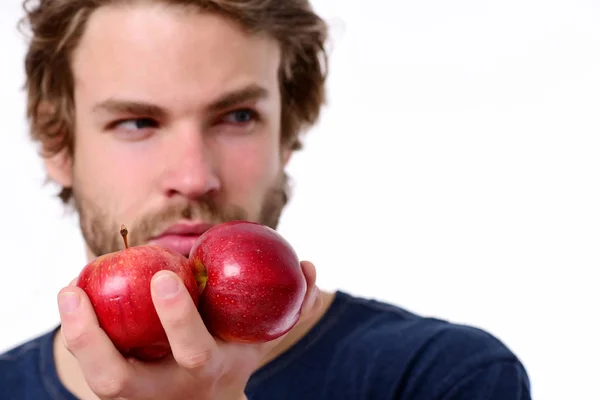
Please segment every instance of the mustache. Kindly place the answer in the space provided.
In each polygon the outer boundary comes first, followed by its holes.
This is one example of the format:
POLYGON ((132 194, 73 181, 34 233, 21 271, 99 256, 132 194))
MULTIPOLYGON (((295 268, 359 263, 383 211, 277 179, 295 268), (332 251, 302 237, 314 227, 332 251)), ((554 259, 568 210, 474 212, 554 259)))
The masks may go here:
POLYGON ((243 208, 234 205, 220 206, 215 201, 208 199, 200 201, 182 201, 170 204, 164 208, 145 215, 134 223, 128 228, 130 241, 134 245, 138 245, 143 243, 153 237, 157 236, 173 224, 183 220, 193 222, 195 221, 204 223, 217 224, 232 220, 245 220, 249 217, 243 208))

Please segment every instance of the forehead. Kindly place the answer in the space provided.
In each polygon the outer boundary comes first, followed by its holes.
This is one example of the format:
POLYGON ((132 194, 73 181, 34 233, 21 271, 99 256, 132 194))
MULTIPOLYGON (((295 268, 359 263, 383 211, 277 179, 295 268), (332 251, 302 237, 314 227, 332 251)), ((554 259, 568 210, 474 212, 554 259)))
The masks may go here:
POLYGON ((101 7, 91 15, 78 47, 73 54, 73 69, 77 96, 87 98, 105 98, 120 96, 167 104, 188 104, 209 101, 223 92, 251 85, 257 85, 270 90, 277 90, 280 59, 279 44, 267 35, 249 34, 231 20, 219 15, 200 12, 181 7, 153 4, 151 5, 109 6, 101 7))

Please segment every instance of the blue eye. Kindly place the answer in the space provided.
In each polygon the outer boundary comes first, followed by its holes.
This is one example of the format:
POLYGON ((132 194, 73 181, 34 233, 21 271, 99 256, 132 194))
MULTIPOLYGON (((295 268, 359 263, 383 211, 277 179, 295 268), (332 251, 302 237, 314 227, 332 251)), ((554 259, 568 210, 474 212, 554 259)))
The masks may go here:
POLYGON ((224 119, 226 123, 240 124, 244 124, 252 121, 256 118, 257 114, 253 111, 248 109, 244 109, 240 110, 237 110, 228 114, 224 119))
POLYGON ((159 125, 155 120, 148 118, 136 118, 134 119, 124 120, 119 122, 115 124, 115 127, 121 128, 127 130, 139 130, 147 128, 155 128, 159 125))
POLYGON ((146 118, 136 118, 122 119, 111 123, 108 127, 119 139, 129 141, 138 141, 146 139, 152 136, 156 129, 160 127, 159 122, 154 119, 145 117, 146 118))

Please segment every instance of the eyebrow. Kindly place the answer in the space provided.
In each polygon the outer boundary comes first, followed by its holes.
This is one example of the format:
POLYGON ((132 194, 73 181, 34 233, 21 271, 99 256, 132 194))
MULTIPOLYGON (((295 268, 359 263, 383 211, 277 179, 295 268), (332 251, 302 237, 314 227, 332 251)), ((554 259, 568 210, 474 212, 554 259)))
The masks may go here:
POLYGON ((208 110, 213 111, 218 111, 229 108, 244 102, 262 99, 268 97, 268 91, 264 88, 256 84, 252 84, 244 88, 226 93, 208 106, 208 110))
MULTIPOLYGON (((112 98, 96 104, 93 108, 94 112, 117 114, 121 114, 144 115, 149 117, 164 118, 169 113, 163 108, 155 104, 144 102, 112 98)), ((208 105, 206 109, 210 112, 217 112, 234 106, 244 102, 262 99, 268 97, 268 91, 264 88, 256 84, 252 84, 243 88, 226 93, 208 105)))
POLYGON ((167 113, 163 108, 157 105, 149 103, 127 100, 120 100, 112 98, 98 104, 93 107, 94 112, 113 114, 145 115, 149 117, 164 117, 167 113))

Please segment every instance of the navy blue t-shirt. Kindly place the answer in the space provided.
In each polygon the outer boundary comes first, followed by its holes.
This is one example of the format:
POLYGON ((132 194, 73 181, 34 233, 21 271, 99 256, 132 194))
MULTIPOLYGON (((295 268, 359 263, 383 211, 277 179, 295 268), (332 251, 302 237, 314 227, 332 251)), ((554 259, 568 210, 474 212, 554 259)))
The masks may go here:
MULTIPOLYGON (((524 367, 514 354, 494 336, 477 328, 454 324, 442 320, 422 317, 395 306, 372 300, 355 297, 343 292, 337 292, 332 306, 312 330, 284 354, 255 372, 248 383, 246 391, 249 400, 506 400, 531 400, 530 383, 524 367)), ((76 399, 60 382, 54 365, 52 341, 55 330, 19 346, 0 356, 0 400, 17 400, 76 399)))

